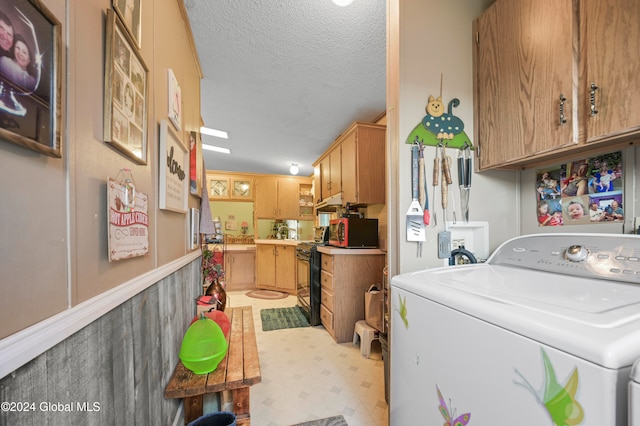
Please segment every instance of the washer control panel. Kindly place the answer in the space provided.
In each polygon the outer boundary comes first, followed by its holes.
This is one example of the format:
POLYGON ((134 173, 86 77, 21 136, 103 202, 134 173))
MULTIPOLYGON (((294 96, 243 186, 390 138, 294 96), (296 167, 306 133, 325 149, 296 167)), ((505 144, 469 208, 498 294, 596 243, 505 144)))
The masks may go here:
POLYGON ((619 281, 631 283, 640 283, 640 237, 633 235, 603 234, 537 234, 515 238, 506 242, 495 251, 486 263, 498 265, 511 265, 517 267, 562 274, 619 281))

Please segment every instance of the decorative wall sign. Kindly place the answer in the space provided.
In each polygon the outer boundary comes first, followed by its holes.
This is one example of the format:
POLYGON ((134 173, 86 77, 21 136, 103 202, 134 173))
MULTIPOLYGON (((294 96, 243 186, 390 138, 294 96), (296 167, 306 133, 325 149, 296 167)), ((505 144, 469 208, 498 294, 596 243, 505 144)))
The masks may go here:
POLYGON ((104 139, 137 163, 146 165, 147 159, 147 78, 148 70, 139 53, 132 45, 132 39, 126 32, 122 22, 112 10, 107 10, 107 42, 105 64, 104 121, 104 139))
POLYGON ((187 174, 189 158, 188 150, 182 143, 177 134, 171 129, 166 120, 162 120, 160 124, 159 159, 159 208, 182 213, 186 213, 187 209, 189 178, 187 174))
POLYGON ((12 142, 53 157, 61 158, 61 110, 60 106, 61 96, 60 56, 61 48, 61 29, 59 21, 44 6, 40 0, 2 0, 0 23, 6 36, 0 37, 0 140, 12 142), (23 53, 14 56, 16 50, 23 53))
POLYGON ((107 187, 108 207, 108 245, 109 261, 115 261, 149 254, 148 224, 148 199, 147 195, 137 191, 131 185, 109 178, 107 187))
POLYGON ((127 32, 134 41, 137 48, 141 48, 141 0, 112 0, 113 8, 122 20, 127 32))
POLYGON ((537 218, 539 226, 554 226, 601 223, 606 222, 620 222, 624 221, 623 200, 623 182, 622 151, 584 159, 565 164, 553 166, 537 171, 536 180, 537 218))
POLYGON ((200 244, 200 213, 199 209, 191 208, 190 211, 190 229, 189 236, 190 240, 188 245, 189 249, 193 250, 198 248, 200 244))
POLYGON ((168 69, 168 103, 169 107, 168 116, 171 121, 175 126, 176 130, 181 131, 181 110, 182 112, 181 103, 181 91, 178 82, 172 69, 168 69))
POLYGON ((453 109, 460 105, 460 100, 456 98, 451 99, 445 107, 442 94, 443 88, 443 75, 441 75, 440 90, 440 94, 436 97, 432 95, 429 96, 425 109, 426 114, 420 122, 414 128, 407 138, 405 144, 412 144, 416 143, 429 146, 443 146, 448 148, 467 149, 467 148, 474 149, 473 145, 464 130, 464 124, 462 120, 454 114, 453 109))

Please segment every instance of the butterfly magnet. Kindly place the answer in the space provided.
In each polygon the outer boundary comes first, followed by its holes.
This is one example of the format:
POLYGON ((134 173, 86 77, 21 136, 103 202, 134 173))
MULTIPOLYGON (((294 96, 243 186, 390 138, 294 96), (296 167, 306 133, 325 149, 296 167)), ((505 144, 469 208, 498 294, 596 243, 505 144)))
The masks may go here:
POLYGON ((449 406, 447 405, 443 396, 440 390, 436 384, 436 386, 439 402, 439 410, 441 414, 445 420, 444 426, 466 426, 469 422, 471 417, 471 413, 466 413, 456 417, 456 413, 452 406, 451 400, 449 400, 449 406), (448 409, 450 405, 452 408, 448 409))

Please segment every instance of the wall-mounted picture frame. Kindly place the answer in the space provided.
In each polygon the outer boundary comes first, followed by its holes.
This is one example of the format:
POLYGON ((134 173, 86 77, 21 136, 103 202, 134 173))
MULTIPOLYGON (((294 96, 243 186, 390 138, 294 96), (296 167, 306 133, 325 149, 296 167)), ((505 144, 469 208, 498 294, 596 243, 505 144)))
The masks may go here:
POLYGON ((176 130, 181 131, 182 111, 182 107, 181 90, 178 81, 173 72, 172 69, 168 69, 168 117, 175 126, 176 130))
POLYGON ((104 140, 120 151, 138 164, 147 164, 147 121, 148 99, 148 69, 138 51, 133 45, 132 39, 127 33, 121 20, 112 10, 107 10, 107 25, 104 91, 104 140))
POLYGON ((0 8, 0 28, 9 29, 12 35, 0 37, 0 140, 14 143, 52 157, 61 158, 61 47, 61 25, 57 18, 39 0, 2 0, 0 8), (14 49, 23 53, 17 56, 13 54, 14 49))
POLYGON ((112 5, 114 10, 118 15, 124 24, 125 29, 134 42, 137 48, 141 49, 141 0, 112 0, 112 5))
POLYGON ((189 249, 193 250, 198 248, 200 244, 200 210, 196 208, 190 208, 190 215, 189 243, 188 245, 189 249))
POLYGON ((188 172, 189 154, 187 149, 180 139, 178 135, 168 124, 167 120, 161 120, 160 124, 159 149, 158 153, 159 157, 159 208, 180 213, 187 213, 189 188, 189 179, 188 172))
POLYGON ((189 171, 190 181, 190 191, 191 195, 201 198, 202 190, 202 181, 203 171, 202 167, 198 167, 202 160, 201 149, 202 145, 200 132, 191 131, 193 132, 189 132, 189 139, 190 167, 189 171))

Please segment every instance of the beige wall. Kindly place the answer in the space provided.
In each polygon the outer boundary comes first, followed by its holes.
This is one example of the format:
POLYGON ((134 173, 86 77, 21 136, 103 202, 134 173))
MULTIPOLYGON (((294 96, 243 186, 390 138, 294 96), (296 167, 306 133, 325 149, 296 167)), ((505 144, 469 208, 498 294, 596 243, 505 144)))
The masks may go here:
MULTIPOLYGON (((467 134, 473 136, 472 37, 472 21, 494 0, 453 0, 445 2, 414 0, 388 0, 389 15, 387 65, 387 125, 390 144, 388 155, 389 168, 388 195, 389 245, 388 256, 390 275, 443 265, 443 261, 437 257, 437 234, 444 229, 443 216, 440 199, 432 200, 432 191, 429 192, 431 217, 435 211, 439 219, 436 227, 429 226, 426 231, 427 239, 423 246, 421 258, 417 254, 417 243, 406 241, 406 213, 411 202, 411 164, 410 147, 405 143, 408 135, 424 116, 427 96, 440 94, 440 81, 443 74, 443 102, 457 97, 461 103, 454 113, 463 120, 467 134)), ((470 221, 489 221, 490 246, 492 250, 505 240, 518 234, 519 200, 516 172, 486 172, 481 174, 474 174, 470 196, 470 221)), ((424 151, 427 164, 432 164, 436 148, 428 147, 424 151)), ((460 211, 456 185, 451 185, 450 196, 456 195, 455 203, 460 211)), ((456 150, 449 150, 449 156, 456 158, 456 150)), ((431 175, 427 172, 427 183, 431 186, 431 175)), ((451 175, 456 177, 455 160, 451 175)), ((451 208, 448 215, 451 221, 451 208)))
MULTIPOLYGON (((43 4, 61 21, 63 45, 61 53, 62 73, 62 159, 55 159, 0 140, 0 168, 3 172, 0 216, 0 339, 190 253, 186 246, 187 215, 157 209, 158 163, 158 123, 167 117, 167 69, 172 68, 180 84, 183 101, 183 139, 188 131, 198 129, 200 124, 200 69, 189 42, 190 34, 181 13, 182 0, 143 0, 141 55, 148 68, 148 114, 147 127, 148 165, 137 165, 102 141, 103 127, 103 87, 106 17, 111 0, 92 1, 74 0, 44 0, 43 4), (149 196, 149 252, 147 256, 113 262, 108 261, 106 184, 108 177, 116 177, 121 168, 131 168, 138 190, 149 196)), ((199 207, 199 199, 189 196, 189 207, 199 207)))

